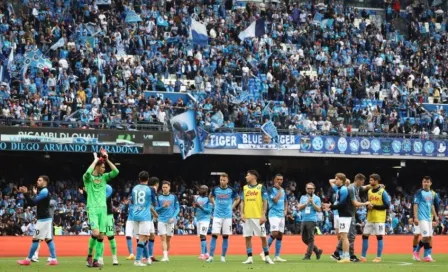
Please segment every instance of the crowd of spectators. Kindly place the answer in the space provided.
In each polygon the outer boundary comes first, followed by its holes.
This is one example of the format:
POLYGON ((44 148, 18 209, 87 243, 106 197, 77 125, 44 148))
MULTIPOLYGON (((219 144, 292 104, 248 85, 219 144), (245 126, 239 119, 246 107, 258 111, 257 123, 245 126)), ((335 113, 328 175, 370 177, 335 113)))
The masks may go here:
POLYGON ((417 0, 400 14, 396 2, 385 1, 384 12, 376 12, 343 5, 342 1, 325 1, 327 5, 312 1, 281 1, 277 4, 258 4, 233 0, 112 0, 111 5, 97 6, 95 0, 21 0, 14 4, 8 1, 0 6, 0 52, 1 82, 0 91, 1 123, 34 126, 48 125, 59 126, 70 120, 70 126, 126 128, 146 124, 167 124, 172 116, 188 108, 195 109, 200 126, 210 127, 215 114, 219 112, 218 125, 227 129, 239 127, 259 128, 266 120, 272 120, 278 128, 325 133, 356 129, 369 132, 392 132, 439 135, 445 131, 445 110, 442 105, 427 110, 421 103, 443 103, 448 100, 445 80, 448 74, 447 56, 448 38, 445 12, 438 5, 423 9, 417 0), (193 18, 206 26, 210 38, 207 46, 194 45, 189 38, 189 18, 193 18), (265 18, 265 36, 240 41, 237 35, 258 18, 265 18), (187 92, 197 99, 188 102, 144 95, 145 90, 167 92, 187 92), (29 53, 38 51, 38 60, 46 65, 36 67, 23 61, 29 53), (137 23, 127 23, 127 16, 131 10, 143 21, 137 23), (62 37, 63 44, 53 50, 62 37))
MULTIPOLYGON (((63 180, 53 183, 49 188, 52 198, 56 202, 54 219, 55 235, 89 235, 90 233, 87 217, 84 196, 80 193, 81 183, 76 180, 63 180)), ((17 191, 17 186, 22 184, 10 182, 1 178, 0 183, 0 235, 31 235, 34 231, 36 220, 35 207, 29 207, 25 201, 23 194, 17 191)), ((196 181, 186 183, 181 177, 173 180, 172 191, 179 199, 181 210, 176 222, 175 233, 179 235, 196 234, 196 225, 192 203, 197 193, 200 185, 206 184, 210 189, 218 184, 213 180, 200 182, 196 181)), ((390 192, 392 199, 391 206, 388 212, 386 227, 387 234, 411 234, 414 227, 408 223, 411 205, 412 194, 399 186, 395 192, 390 192)), ((123 235, 128 212, 129 203, 127 197, 136 181, 120 181, 119 186, 114 185, 113 206, 117 234, 123 235)), ((285 179, 284 188, 287 194, 288 208, 285 234, 295 234, 300 233, 301 215, 296 209, 298 202, 302 193, 296 182, 290 179, 285 179)), ((442 200, 438 213, 440 218, 440 224, 435 228, 436 234, 446 234, 448 229, 448 192, 444 189, 437 190, 442 200)), ((329 212, 325 212, 318 215, 319 219, 317 233, 322 234, 334 234, 333 215, 329 212)), ((315 193, 325 202, 329 201, 331 195, 330 188, 323 182, 316 185, 319 190, 315 193)), ((242 234, 242 223, 238 208, 233 214, 233 229, 235 234, 242 234)), ((357 211, 356 222, 360 233, 366 221, 366 211, 364 207, 357 211)), ((242 188, 240 181, 234 181, 231 186, 240 192, 242 188)), ((269 188, 271 184, 266 181, 265 185, 269 188)))

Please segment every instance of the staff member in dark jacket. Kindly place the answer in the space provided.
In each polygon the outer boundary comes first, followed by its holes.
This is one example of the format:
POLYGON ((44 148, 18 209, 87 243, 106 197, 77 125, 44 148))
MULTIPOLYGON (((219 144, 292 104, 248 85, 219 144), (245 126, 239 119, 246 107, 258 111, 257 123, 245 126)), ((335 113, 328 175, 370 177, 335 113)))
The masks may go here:
POLYGON ((317 225, 317 213, 321 211, 321 201, 319 197, 314 194, 316 186, 312 183, 308 183, 306 186, 306 195, 301 196, 300 201, 297 207, 302 213, 302 222, 301 226, 302 240, 308 247, 307 251, 303 260, 309 260, 313 252, 316 254, 316 259, 319 260, 324 250, 319 249, 315 246, 314 241, 315 229, 317 225))

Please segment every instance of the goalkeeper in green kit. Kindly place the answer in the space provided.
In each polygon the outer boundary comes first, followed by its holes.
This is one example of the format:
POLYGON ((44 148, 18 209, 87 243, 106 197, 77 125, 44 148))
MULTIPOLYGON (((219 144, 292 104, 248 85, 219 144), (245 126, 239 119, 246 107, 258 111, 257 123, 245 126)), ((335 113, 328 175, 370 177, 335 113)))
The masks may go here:
POLYGON ((108 155, 105 151, 102 151, 99 159, 97 153, 93 153, 94 157, 94 160, 86 172, 83 176, 84 187, 89 197, 87 199, 87 209, 89 222, 92 233, 89 243, 89 248, 93 248, 90 246, 95 244, 95 255, 93 259, 90 251, 87 261, 89 267, 99 267, 103 265, 103 259, 104 245, 103 240, 107 225, 107 217, 106 188, 107 183, 118 175, 119 171, 113 163, 109 160, 108 155), (112 171, 108 173, 105 173, 105 163, 108 164, 112 171))

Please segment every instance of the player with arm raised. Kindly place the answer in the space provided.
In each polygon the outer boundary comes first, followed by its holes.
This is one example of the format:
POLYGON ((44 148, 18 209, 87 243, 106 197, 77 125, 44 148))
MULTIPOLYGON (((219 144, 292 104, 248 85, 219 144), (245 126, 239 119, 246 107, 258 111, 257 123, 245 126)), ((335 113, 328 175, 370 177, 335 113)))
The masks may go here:
MULTIPOLYGON (((427 176, 423 178, 422 184, 422 188, 415 194, 414 199, 413 212, 414 216, 413 221, 414 225, 419 229, 419 233, 422 235, 422 239, 419 243, 424 249, 424 262, 434 262, 432 255, 432 245, 433 227, 432 225, 433 217, 435 217, 435 222, 438 223, 439 221, 437 214, 436 208, 436 204, 438 204, 436 197, 438 198, 437 194, 431 190, 432 181, 431 177, 427 176)), ((420 256, 417 250, 414 254, 414 260, 420 261, 420 256)))
POLYGON ((35 228, 35 232, 32 239, 32 244, 28 256, 25 260, 16 261, 20 265, 27 266, 31 265, 31 260, 38 247, 41 240, 45 240, 50 251, 51 259, 47 265, 54 266, 59 264, 56 258, 55 247, 53 239, 53 216, 50 205, 50 195, 47 187, 50 180, 48 176, 42 175, 37 179, 37 188, 33 187, 33 191, 36 196, 33 198, 29 195, 27 187, 19 187, 19 192, 23 193, 28 204, 32 206, 37 206, 37 222, 35 228))
MULTIPOLYGON (((117 246, 116 241, 114 236, 115 234, 115 227, 114 223, 113 210, 112 197, 113 189, 110 185, 106 185, 106 190, 107 212, 107 217, 106 235, 109 241, 110 249, 112 254, 113 264, 115 266, 119 264, 118 262, 117 253, 117 246)), ((91 256, 95 245, 93 245, 89 244, 89 256, 91 256)), ((87 199, 88 197, 88 193, 80 188, 80 194, 84 194, 87 199)), ((89 267, 89 262, 87 264, 89 267)))
POLYGON ((145 266, 152 263, 150 258, 148 258, 146 263, 141 262, 144 249, 147 245, 147 241, 149 238, 150 234, 154 232, 153 214, 151 210, 151 206, 156 206, 156 193, 154 189, 148 186, 149 176, 148 172, 143 171, 139 173, 139 179, 140 183, 133 188, 132 193, 132 200, 134 216, 134 228, 138 233, 139 237, 139 241, 137 247, 137 254, 136 259, 134 263, 135 266, 145 266))
POLYGON ((197 225, 197 233, 200 238, 200 246, 201 250, 200 259, 203 260, 207 260, 209 257, 207 253, 207 246, 206 239, 208 230, 210 224, 211 214, 213 207, 208 197, 208 188, 205 184, 200 187, 199 195, 192 204, 195 209, 195 214, 197 225))
POLYGON ((92 256, 88 255, 88 262, 90 267, 97 267, 101 266, 103 262, 104 244, 103 242, 104 236, 107 230, 107 216, 106 187, 107 183, 118 175, 119 171, 114 164, 110 161, 107 153, 103 152, 101 154, 102 158, 98 158, 97 153, 94 153, 94 160, 86 172, 83 176, 84 187, 89 196, 87 199, 87 209, 89 222, 92 232, 92 236, 89 243, 93 244, 96 243, 95 250, 95 255, 92 262, 92 256), (108 164, 112 171, 105 174, 105 162, 108 164))
POLYGON ((175 221, 180 211, 179 203, 177 197, 170 193, 170 185, 171 185, 169 181, 163 181, 162 186, 162 194, 158 196, 158 201, 156 210, 159 215, 158 224, 158 233, 161 238, 162 243, 163 255, 162 262, 168 262, 169 258, 168 254, 170 247, 170 242, 172 237, 174 233, 174 227, 175 221))
POLYGON ((241 220, 244 222, 243 227, 243 236, 245 237, 248 259, 243 264, 253 264, 252 249, 252 243, 251 239, 253 235, 261 237, 262 246, 264 253, 266 263, 270 264, 274 264, 274 263, 269 256, 269 248, 267 243, 265 223, 266 221, 267 202, 268 196, 265 188, 262 184, 258 184, 259 173, 255 170, 248 170, 246 177, 247 185, 244 186, 241 198, 242 199, 240 208, 241 210, 241 220))
POLYGON ((229 235, 232 235, 232 219, 233 211, 238 204, 240 199, 237 192, 232 187, 228 186, 229 178, 228 174, 222 173, 220 176, 220 185, 214 188, 210 193, 209 198, 214 207, 212 227, 212 238, 210 244, 210 256, 206 262, 213 262, 216 245, 217 237, 222 233, 223 240, 222 245, 221 262, 226 262, 225 258, 228 247, 228 241, 229 235))

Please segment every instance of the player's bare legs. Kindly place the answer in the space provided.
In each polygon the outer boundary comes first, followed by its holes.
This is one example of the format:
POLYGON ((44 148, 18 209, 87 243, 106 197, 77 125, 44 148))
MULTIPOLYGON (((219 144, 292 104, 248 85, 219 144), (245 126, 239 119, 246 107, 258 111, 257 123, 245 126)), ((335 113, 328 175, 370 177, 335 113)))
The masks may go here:
POLYGON ((167 252, 168 254, 169 247, 168 240, 168 236, 166 235, 160 235, 161 240, 162 244, 162 248, 164 255, 163 259, 161 260, 163 261, 165 261, 163 262, 168 261, 168 256, 166 256, 166 258, 165 259, 165 255, 168 255, 167 252))

